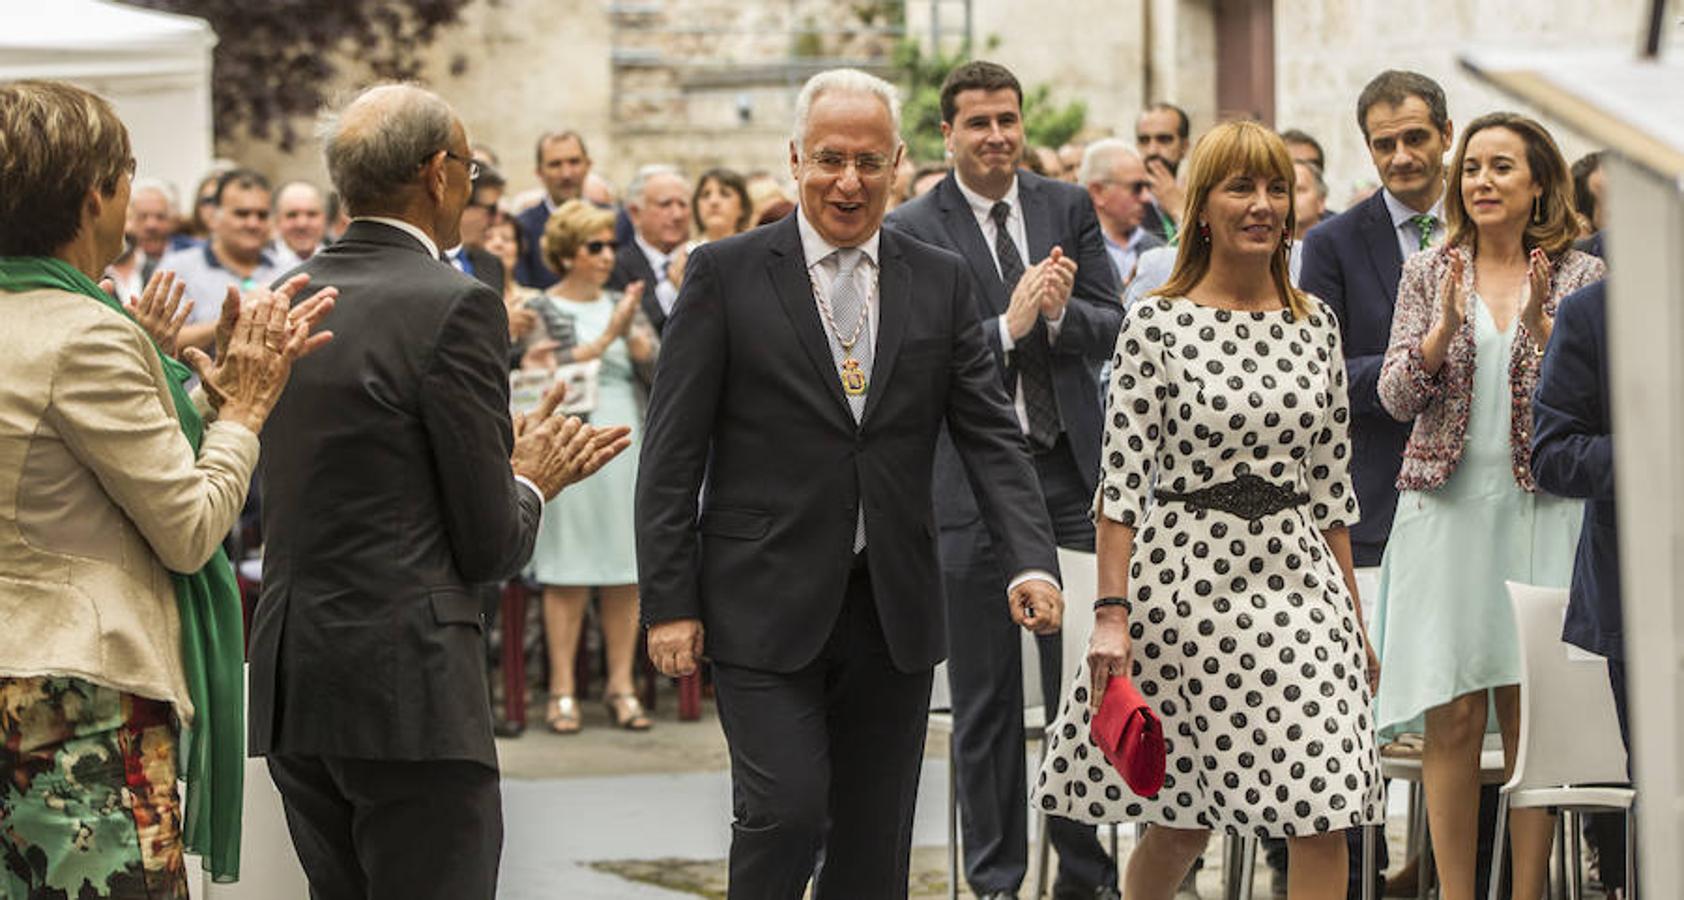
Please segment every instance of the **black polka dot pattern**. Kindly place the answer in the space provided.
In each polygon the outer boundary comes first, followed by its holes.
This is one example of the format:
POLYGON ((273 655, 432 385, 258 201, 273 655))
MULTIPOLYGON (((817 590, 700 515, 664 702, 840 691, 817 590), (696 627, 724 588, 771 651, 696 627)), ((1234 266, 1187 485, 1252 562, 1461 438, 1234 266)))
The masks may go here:
POLYGON ((1309 315, 1218 311, 1181 299, 1155 298, 1132 307, 1117 340, 1095 512, 1136 528, 1129 583, 1130 633, 1134 643, 1133 679, 1163 722, 1169 760, 1164 788, 1156 798, 1136 797, 1090 742, 1086 668, 1077 674, 1054 728, 1033 801, 1038 808, 1087 822, 1139 821, 1276 836, 1319 833, 1380 822, 1382 799, 1363 649, 1350 596, 1321 532, 1355 523, 1358 511, 1350 480, 1345 369, 1333 316, 1316 300, 1309 315), (1310 495, 1309 503, 1251 522, 1227 513, 1153 501, 1153 485, 1186 492, 1250 473, 1310 495))

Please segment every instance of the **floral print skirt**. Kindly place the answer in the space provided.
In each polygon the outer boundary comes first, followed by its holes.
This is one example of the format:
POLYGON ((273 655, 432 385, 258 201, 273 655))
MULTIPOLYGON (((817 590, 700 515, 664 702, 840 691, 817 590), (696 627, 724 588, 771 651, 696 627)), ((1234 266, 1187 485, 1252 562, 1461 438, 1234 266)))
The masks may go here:
POLYGON ((185 900, 188 896, 176 778, 177 731, 170 705, 70 677, 0 678, 0 896, 32 900, 185 900))

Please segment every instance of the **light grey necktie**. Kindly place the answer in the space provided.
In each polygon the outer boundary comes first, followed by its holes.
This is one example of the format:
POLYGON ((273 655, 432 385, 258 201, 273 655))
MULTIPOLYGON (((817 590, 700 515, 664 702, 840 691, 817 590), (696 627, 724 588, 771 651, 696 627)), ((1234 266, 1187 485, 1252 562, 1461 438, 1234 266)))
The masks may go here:
MULTIPOLYGON (((844 393, 856 423, 862 418, 869 390, 873 345, 869 324, 861 318, 866 314, 865 299, 861 293, 855 273, 863 254, 856 248, 840 248, 833 254, 837 262, 837 272, 831 282, 828 305, 830 309, 829 336, 838 379, 842 379, 844 362, 851 354, 843 348, 843 339, 856 338, 850 352, 866 379, 866 392, 850 393, 845 388, 844 393)), ((855 554, 865 547, 863 498, 857 518, 853 547, 855 554)))
POLYGON ((873 353, 869 323, 862 318, 866 315, 866 301, 860 290, 855 272, 864 254, 856 248, 840 248, 833 254, 837 262, 837 272, 831 283, 829 301, 831 316, 830 343, 839 378, 843 378, 844 361, 850 356, 857 361, 866 381, 866 392, 850 393, 845 388, 845 396, 856 422, 862 418, 868 395, 873 353), (855 338, 850 352, 843 345, 843 340, 855 338))

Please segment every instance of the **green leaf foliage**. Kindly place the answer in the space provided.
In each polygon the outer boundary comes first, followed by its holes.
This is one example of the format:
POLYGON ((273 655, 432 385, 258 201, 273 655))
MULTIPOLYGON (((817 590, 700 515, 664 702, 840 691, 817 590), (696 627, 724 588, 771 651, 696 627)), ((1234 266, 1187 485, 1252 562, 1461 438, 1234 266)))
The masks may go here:
MULTIPOLYGON (((902 136, 913 159, 922 164, 944 159, 945 149, 941 131, 940 88, 948 73, 972 57, 968 46, 951 52, 928 52, 915 40, 908 39, 901 42, 895 53, 894 63, 900 74, 903 91, 902 136)), ((1053 100, 1051 85, 1042 84, 1026 88, 1022 110, 1027 145, 1056 148, 1072 139, 1084 127, 1087 113, 1086 102, 1075 100, 1060 104, 1053 100)), ((985 42, 984 51, 998 47, 999 37, 992 36, 985 42)))

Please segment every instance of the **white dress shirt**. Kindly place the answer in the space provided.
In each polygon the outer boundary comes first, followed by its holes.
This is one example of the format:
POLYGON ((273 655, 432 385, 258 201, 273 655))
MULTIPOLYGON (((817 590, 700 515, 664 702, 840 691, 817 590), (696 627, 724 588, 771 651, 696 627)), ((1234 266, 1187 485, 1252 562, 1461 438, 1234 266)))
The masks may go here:
MULTIPOLYGON (((955 181, 970 207, 982 233, 997 275, 1003 276, 1000 270, 998 255, 995 251, 998 230, 991 212, 995 202, 971 190, 960 177, 955 176, 955 181)), ((1018 182, 1014 174, 1011 185, 1001 200, 1010 206, 1006 224, 1008 235, 1015 245, 1026 272, 1031 262, 1028 251, 1025 220, 1019 199, 1018 182)), ((1014 389, 1013 408, 1021 429, 1026 436, 1029 432, 1028 413, 1020 379, 1014 389)), ((1010 354, 1016 345, 1003 313, 995 319, 1003 351, 1010 354)), ((1045 318, 1049 345, 1056 342, 1062 322, 1063 312, 1056 318, 1045 318)))
MULTIPOLYGON (((824 319, 823 305, 819 303, 819 297, 828 297, 840 263, 834 255, 838 247, 825 240, 810 223, 802 210, 798 209, 796 216, 806 267, 815 287, 815 303, 823 324, 824 319)), ((877 363, 876 346, 880 305, 878 281, 881 228, 856 247, 862 252, 861 263, 855 266, 853 273, 862 297, 866 298, 866 333, 873 349, 872 360, 877 363)), ((1010 579, 1007 594, 1028 580, 1041 579, 1058 587, 1058 581, 1048 572, 1037 569, 1027 569, 1010 579)), ((864 507, 861 503, 858 528, 863 530, 864 507)), ((850 327, 838 322, 840 328, 850 327)))
MULTIPOLYGON (((1381 188, 1382 197, 1392 220, 1403 259, 1407 260, 1420 251, 1420 233, 1412 218, 1420 214, 1405 204, 1385 189, 1381 188)), ((1443 194, 1427 212, 1436 219, 1429 241, 1433 247, 1441 244, 1447 232, 1444 221, 1443 194)))
POLYGON ((678 294, 678 289, 670 280, 670 268, 671 255, 662 252, 644 240, 640 233, 635 233, 634 238, 636 245, 644 255, 656 277, 656 284, 645 286, 647 290, 652 290, 664 314, 670 316, 678 294))

